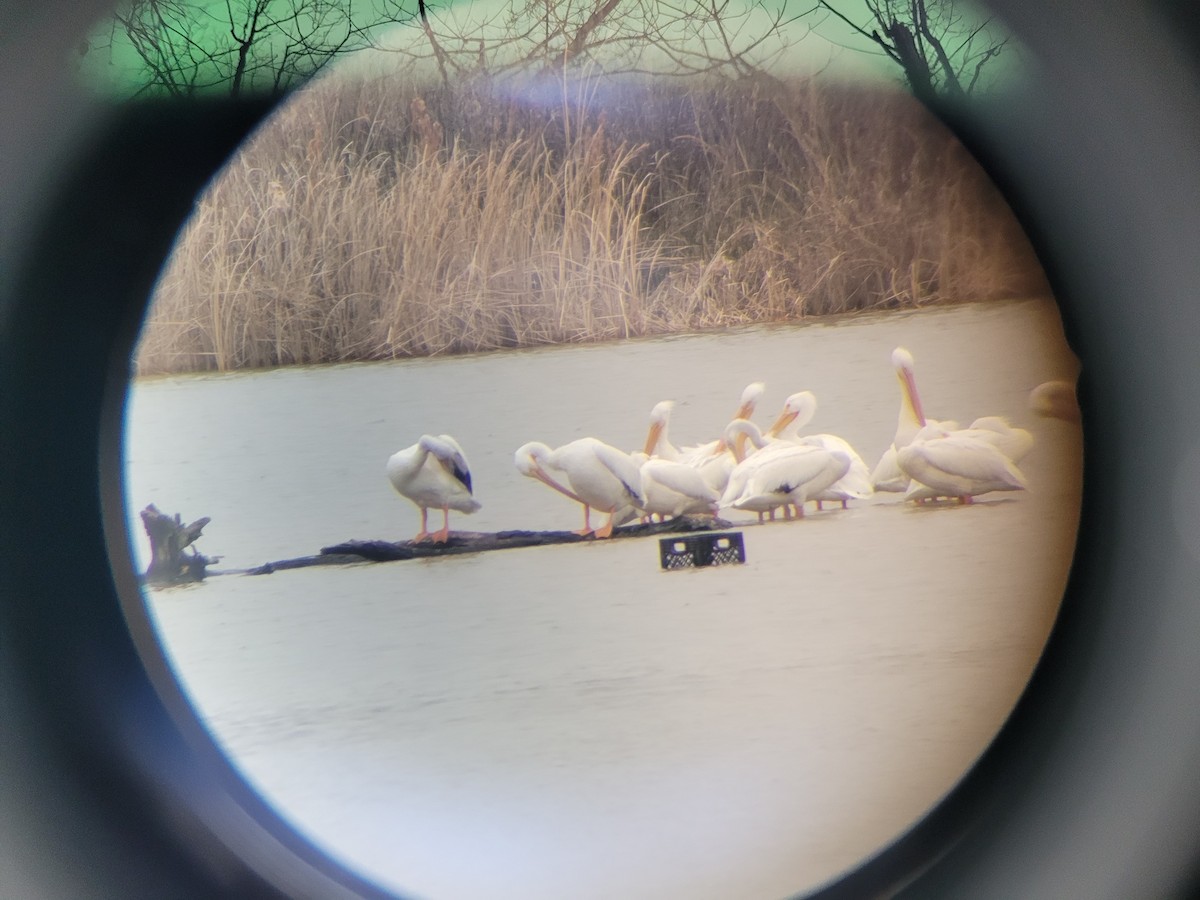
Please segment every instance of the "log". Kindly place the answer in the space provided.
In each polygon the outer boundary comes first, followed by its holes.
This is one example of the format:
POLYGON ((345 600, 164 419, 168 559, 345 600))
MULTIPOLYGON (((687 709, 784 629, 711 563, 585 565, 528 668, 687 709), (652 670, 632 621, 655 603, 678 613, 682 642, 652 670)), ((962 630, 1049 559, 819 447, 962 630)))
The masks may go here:
POLYGON ((146 583, 157 585, 167 585, 197 582, 204 579, 208 565, 218 560, 202 556, 192 545, 200 537, 204 527, 211 521, 209 517, 204 517, 185 526, 178 512, 174 517, 161 512, 152 503, 139 513, 151 545, 151 561, 142 578, 146 583))
MULTIPOLYGON (((451 532, 447 543, 369 540, 351 540, 322 548, 318 555, 269 562, 251 569, 215 571, 210 574, 237 574, 260 575, 282 570, 319 566, 391 561, 436 557, 514 548, 594 541, 593 536, 583 537, 571 531, 503 531, 495 533, 469 532, 451 532)), ((660 523, 628 525, 614 529, 612 539, 706 531, 730 527, 728 522, 710 517, 683 516, 660 523)))

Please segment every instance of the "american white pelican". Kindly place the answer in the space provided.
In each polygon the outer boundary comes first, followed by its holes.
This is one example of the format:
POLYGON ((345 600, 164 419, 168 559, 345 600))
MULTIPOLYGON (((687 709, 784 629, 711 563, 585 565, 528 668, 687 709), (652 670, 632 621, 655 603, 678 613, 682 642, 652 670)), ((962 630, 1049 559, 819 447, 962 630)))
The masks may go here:
POLYGON ((788 397, 780 414, 764 436, 769 439, 773 438, 802 445, 814 446, 846 454, 850 460, 850 468, 840 480, 819 495, 808 497, 817 503, 818 510, 825 501, 840 502, 845 509, 849 499, 867 499, 873 491, 870 473, 865 463, 851 445, 841 437, 825 433, 800 437, 798 433, 815 415, 817 404, 815 396, 807 390, 788 397))
POLYGON ((1062 380, 1055 380, 1040 384, 1032 390, 1029 396, 1029 408, 1038 416, 1059 419, 1070 422, 1079 422, 1081 417, 1076 395, 1076 388, 1073 382, 1062 380))
POLYGON ((902 492, 907 491, 909 480, 897 463, 897 451, 911 442, 926 422, 919 394, 916 388, 913 357, 904 347, 895 347, 890 358, 900 386, 900 405, 896 430, 893 441, 869 475, 875 491, 902 492))
POLYGON ((594 534, 598 538, 608 538, 621 517, 631 517, 635 509, 644 508, 645 499, 641 490, 641 474, 638 464, 627 454, 594 438, 585 437, 553 449, 541 442, 529 442, 516 451, 514 458, 517 469, 523 474, 541 481, 557 491, 582 504, 584 509, 584 528, 576 532, 582 535, 594 534), (591 508, 610 514, 607 523, 599 529, 593 529, 590 523, 591 508), (570 488, 565 487, 546 471, 548 468, 564 473, 570 488))
POLYGON ((641 463, 641 482, 644 499, 643 511, 649 515, 657 514, 664 519, 687 514, 717 514, 720 493, 707 483, 700 469, 683 463, 660 459, 648 459, 641 463))
POLYGON ((412 540, 422 541, 431 536, 435 542, 446 542, 449 536, 448 513, 450 509, 469 514, 481 509, 481 504, 472 497, 472 484, 468 463, 462 449, 453 437, 444 434, 439 436, 423 435, 417 443, 392 455, 387 462, 387 477, 396 491, 413 502, 421 510, 421 530, 412 540), (444 519, 443 528, 431 535, 427 532, 427 514, 430 507, 442 509, 444 519))
POLYGON ((947 431, 934 426, 927 426, 906 446, 898 450, 897 459, 901 469, 913 480, 905 495, 906 500, 921 500, 939 497, 957 497, 960 503, 970 503, 973 496, 994 491, 1022 490, 1027 488, 1027 480, 1008 456, 992 443, 966 431, 947 431))
POLYGON ((783 441, 766 439, 752 422, 736 419, 727 426, 725 435, 740 458, 746 438, 754 443, 759 451, 741 458, 732 472, 719 505, 758 512, 761 523, 763 515, 781 507, 790 518, 788 507, 793 505, 802 517, 804 503, 826 490, 844 476, 850 468, 850 459, 844 452, 783 441))

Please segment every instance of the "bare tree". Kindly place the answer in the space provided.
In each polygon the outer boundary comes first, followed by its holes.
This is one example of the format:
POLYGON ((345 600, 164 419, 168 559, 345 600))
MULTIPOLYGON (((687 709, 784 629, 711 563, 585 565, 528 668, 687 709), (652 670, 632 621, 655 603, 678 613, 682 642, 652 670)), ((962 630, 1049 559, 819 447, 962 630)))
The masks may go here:
POLYGON ((955 0, 861 0, 866 14, 857 18, 845 13, 846 3, 831 4, 828 0, 818 0, 818 7, 842 20, 858 34, 874 43, 887 57, 900 66, 913 93, 928 104, 941 96, 959 100, 976 90, 986 64, 1000 54, 1008 42, 1008 35, 1002 34, 990 18, 979 18, 975 6, 955 0))
POLYGON ((559 76, 571 70, 614 73, 709 74, 738 77, 763 71, 801 35, 788 28, 816 7, 799 10, 786 2, 731 0, 515 0, 484 19, 451 6, 438 10, 419 0, 420 21, 425 41, 393 44, 390 49, 418 59, 433 59, 443 80, 469 73, 495 74, 515 70, 559 76))
POLYGON ((142 92, 160 92, 175 96, 188 96, 201 92, 222 91, 234 97, 248 91, 277 94, 315 74, 336 57, 368 45, 378 28, 412 18, 399 3, 357 5, 351 0, 177 0, 127 0, 115 11, 110 32, 110 48, 127 42, 141 65, 142 92))

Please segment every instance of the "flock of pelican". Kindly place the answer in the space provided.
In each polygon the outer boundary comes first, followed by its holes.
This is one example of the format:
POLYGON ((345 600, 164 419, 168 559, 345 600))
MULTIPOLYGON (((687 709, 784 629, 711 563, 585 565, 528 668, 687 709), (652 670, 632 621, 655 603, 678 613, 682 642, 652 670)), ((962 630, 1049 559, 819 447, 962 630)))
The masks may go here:
MULTIPOLYGON (((865 499, 878 491, 898 492, 918 504, 943 497, 967 504, 979 494, 1027 489, 1027 481, 1016 465, 1033 447, 1033 435, 998 416, 982 416, 963 429, 955 421, 926 419, 917 388, 912 354, 900 346, 890 356, 900 386, 900 406, 894 439, 872 471, 846 440, 832 434, 799 435, 817 411, 816 397, 806 390, 789 396, 774 423, 764 433, 750 419, 765 388, 759 381, 746 387, 733 417, 720 436, 704 444, 680 448, 673 445, 668 434, 673 401, 662 401, 652 409, 646 442, 641 450, 629 454, 590 436, 553 448, 541 442, 529 442, 518 449, 513 460, 519 473, 539 481, 582 506, 583 527, 575 533, 607 539, 615 527, 638 517, 645 521, 685 515, 716 515, 722 507, 756 512, 760 522, 781 510, 785 518, 803 517, 805 504, 841 503, 865 499), (591 525, 592 511, 608 515, 601 527, 591 525)), ((386 473, 395 490, 421 509, 421 530, 412 540, 448 541, 450 510, 469 514, 478 510, 465 452, 450 435, 424 435, 416 444, 392 455, 386 473), (443 527, 432 534, 428 530, 428 509, 442 509, 443 527)), ((1039 414, 1079 420, 1071 384, 1058 382, 1036 388, 1030 403, 1039 414)))

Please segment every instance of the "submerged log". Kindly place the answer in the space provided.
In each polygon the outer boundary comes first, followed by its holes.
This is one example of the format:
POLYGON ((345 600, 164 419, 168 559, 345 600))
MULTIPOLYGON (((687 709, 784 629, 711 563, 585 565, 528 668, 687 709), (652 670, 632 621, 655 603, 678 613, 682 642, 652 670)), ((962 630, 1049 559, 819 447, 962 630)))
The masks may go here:
POLYGON ((203 528, 212 520, 207 516, 184 526, 179 513, 172 517, 160 511, 152 503, 139 513, 151 545, 151 561, 143 577, 148 584, 167 585, 201 581, 206 575, 207 566, 216 561, 200 554, 191 546, 201 535, 203 528))
MULTIPOLYGON (((445 543, 403 541, 353 540, 323 548, 318 555, 270 562, 251 569, 211 573, 216 574, 268 574, 275 571, 315 566, 342 565, 355 563, 393 561, 454 555, 504 549, 593 541, 591 536, 583 537, 571 531, 523 531, 515 530, 492 533, 470 532, 452 532, 445 543)), ((615 528, 611 539, 706 531, 730 527, 728 522, 710 517, 684 516, 659 523, 630 525, 615 528)))

